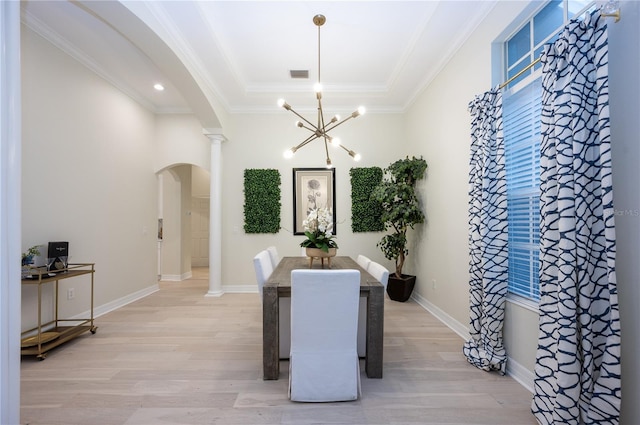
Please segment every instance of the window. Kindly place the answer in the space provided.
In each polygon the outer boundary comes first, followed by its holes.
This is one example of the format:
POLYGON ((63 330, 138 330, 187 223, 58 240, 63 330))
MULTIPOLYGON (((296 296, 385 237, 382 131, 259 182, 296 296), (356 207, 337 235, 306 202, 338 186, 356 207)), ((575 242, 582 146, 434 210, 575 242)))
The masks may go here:
POLYGON ((503 60, 505 80, 513 79, 506 87, 503 97, 503 118, 505 145, 509 244, 508 287, 510 298, 518 298, 528 304, 537 304, 540 298, 539 277, 540 173, 540 140, 541 88, 540 65, 536 63, 545 43, 552 42, 568 20, 582 13, 594 4, 590 1, 564 0, 553 0, 546 3, 508 38, 504 44, 503 60))
POLYGON ((540 77, 504 100, 503 107, 507 190, 509 249, 508 284, 509 292, 535 301, 539 300, 539 195, 540 123, 541 101, 541 86, 540 77))

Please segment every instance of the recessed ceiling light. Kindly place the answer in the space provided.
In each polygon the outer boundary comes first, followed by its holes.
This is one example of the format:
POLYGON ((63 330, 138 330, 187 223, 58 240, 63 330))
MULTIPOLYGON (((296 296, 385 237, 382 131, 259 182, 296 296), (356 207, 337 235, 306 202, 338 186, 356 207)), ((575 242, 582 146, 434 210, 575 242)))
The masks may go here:
POLYGON ((164 90, 164 86, 162 84, 158 83, 157 83, 155 84, 154 85, 154 89, 158 91, 162 91, 164 90))

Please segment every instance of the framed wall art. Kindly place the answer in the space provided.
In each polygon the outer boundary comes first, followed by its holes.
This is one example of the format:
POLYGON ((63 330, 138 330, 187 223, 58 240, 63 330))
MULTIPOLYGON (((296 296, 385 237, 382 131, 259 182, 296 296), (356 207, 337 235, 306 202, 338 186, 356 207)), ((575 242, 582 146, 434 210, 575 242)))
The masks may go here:
POLYGON ((321 208, 328 208, 332 211, 333 219, 333 234, 336 234, 335 187, 335 169, 317 168, 293 168, 293 205, 294 235, 303 235, 304 231, 303 222, 311 210, 321 208))

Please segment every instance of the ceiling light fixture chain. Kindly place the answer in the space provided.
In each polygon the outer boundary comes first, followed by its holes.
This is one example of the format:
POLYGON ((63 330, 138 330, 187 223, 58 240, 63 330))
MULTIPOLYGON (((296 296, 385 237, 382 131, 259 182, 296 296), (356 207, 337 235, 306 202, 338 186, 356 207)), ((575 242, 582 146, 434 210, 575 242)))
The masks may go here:
POLYGON ((313 124, 297 112, 283 99, 278 100, 278 105, 298 116, 303 121, 297 121, 296 126, 309 130, 312 134, 298 145, 293 147, 285 152, 284 156, 288 158, 292 157, 297 151, 315 139, 322 138, 325 146, 326 160, 326 164, 327 168, 331 168, 332 164, 329 153, 328 144, 330 143, 343 149, 356 161, 360 161, 360 155, 340 144, 340 140, 336 137, 332 137, 328 133, 335 128, 352 118, 355 118, 365 113, 364 107, 360 107, 346 118, 341 120, 337 114, 328 121, 328 128, 325 123, 322 105, 321 66, 321 57, 320 30, 326 19, 324 15, 318 14, 313 17, 313 22, 318 28, 318 79, 314 89, 316 94, 317 104, 317 125, 313 124))

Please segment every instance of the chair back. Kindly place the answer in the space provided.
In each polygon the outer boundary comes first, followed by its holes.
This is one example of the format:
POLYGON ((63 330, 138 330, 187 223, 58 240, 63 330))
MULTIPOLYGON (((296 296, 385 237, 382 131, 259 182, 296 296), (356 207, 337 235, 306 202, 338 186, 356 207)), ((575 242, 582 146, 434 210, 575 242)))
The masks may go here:
MULTIPOLYGON (((280 359, 288 359, 290 350, 290 298, 286 297, 279 297, 279 355, 280 359)), ((264 285, 269 278, 275 268, 273 265, 273 257, 269 248, 267 248, 256 255, 253 260, 254 266, 260 297, 263 298, 263 289, 264 285)), ((280 261, 278 260, 276 264, 280 261)))
POLYGON ((263 250, 258 253, 253 259, 254 269, 258 286, 259 293, 261 298, 263 294, 263 287, 265 283, 269 278, 273 271, 273 269, 270 256, 267 250, 263 250))
POLYGON ((366 270, 368 270, 368 267, 371 262, 371 260, 367 257, 361 254, 357 256, 356 261, 360 267, 361 267, 366 270))
POLYGON ((356 270, 307 270, 292 270, 291 279, 291 343, 289 393, 292 401, 338 401, 357 400, 359 392, 360 374, 357 353, 357 331, 360 288, 360 272, 356 270))
POLYGON ((278 264, 280 260, 278 252, 275 246, 268 246, 267 250, 270 256, 271 264, 272 262, 272 268, 275 269, 278 264))
POLYGON ((372 261, 369 265, 368 272, 380 282, 384 286, 385 292, 387 287, 388 282, 389 272, 385 267, 378 263, 372 261))

